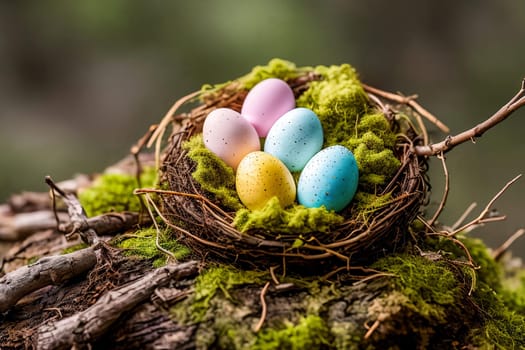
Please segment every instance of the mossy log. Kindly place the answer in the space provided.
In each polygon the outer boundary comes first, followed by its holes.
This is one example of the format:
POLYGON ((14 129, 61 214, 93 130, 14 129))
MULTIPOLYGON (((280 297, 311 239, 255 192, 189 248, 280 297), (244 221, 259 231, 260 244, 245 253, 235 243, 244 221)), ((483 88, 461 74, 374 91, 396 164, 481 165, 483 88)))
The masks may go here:
POLYGON ((282 276, 282 271, 241 270, 232 266, 195 261, 189 256, 182 262, 172 262, 156 268, 152 265, 159 257, 119 248, 126 239, 143 239, 151 244, 155 237, 140 236, 142 231, 122 225, 106 231, 99 246, 87 247, 78 240, 66 242, 61 231, 43 228, 15 245, 3 259, 1 285, 4 290, 32 275, 32 283, 41 283, 28 290, 24 290, 18 301, 1 301, 0 343, 2 349, 64 349, 73 347, 103 349, 306 349, 386 349, 494 348, 495 344, 505 348, 522 348, 525 344, 524 329, 523 276, 520 287, 512 291, 502 287, 501 266, 492 259, 481 242, 464 238, 479 269, 469 268, 460 248, 449 241, 416 242, 402 254, 384 257, 372 266, 358 270, 344 271, 320 277, 282 276), (80 256, 90 257, 84 263, 91 266, 61 274, 60 269, 64 262, 80 256), (119 232, 118 240, 108 236, 119 232))

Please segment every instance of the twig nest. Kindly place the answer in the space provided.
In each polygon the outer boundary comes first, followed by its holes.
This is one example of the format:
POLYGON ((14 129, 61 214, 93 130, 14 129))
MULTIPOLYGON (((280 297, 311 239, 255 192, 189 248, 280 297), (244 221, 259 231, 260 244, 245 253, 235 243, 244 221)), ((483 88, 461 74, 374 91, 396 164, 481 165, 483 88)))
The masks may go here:
MULTIPOLYGON (((200 93, 177 102, 177 106, 188 105, 187 112, 169 114, 160 125, 166 127, 166 118, 173 124, 173 131, 162 154, 160 199, 162 216, 168 225, 174 228, 182 243, 189 245, 195 253, 211 259, 219 259, 262 267, 285 264, 287 268, 300 267, 308 263, 317 267, 362 263, 396 250, 406 243, 409 225, 417 215, 426 197, 425 159, 413 154, 413 147, 423 142, 420 137, 424 133, 418 115, 407 106, 392 100, 387 102, 361 85, 354 69, 348 65, 297 68, 293 63, 275 59, 265 66, 255 67, 249 74, 225 84, 203 87, 200 93), (321 128, 319 145, 304 147, 310 154, 300 168, 286 167, 295 157, 279 160, 279 151, 264 152, 266 136, 273 141, 280 139, 271 128, 280 117, 298 108, 300 113, 316 115, 321 128), (249 152, 238 146, 232 149, 245 152, 237 166, 227 161, 210 146, 210 125, 220 128, 221 123, 210 123, 207 118, 215 118, 224 109, 230 110, 229 115, 243 125, 243 132, 230 141, 241 145, 250 144, 249 152), (317 204, 309 197, 324 196, 328 194, 345 197, 333 206, 321 201, 317 204), (244 144, 241 136, 254 134, 244 121, 252 123, 260 139, 260 149, 252 140, 244 144), (266 113, 272 116, 271 126, 260 121, 266 113), (278 93, 263 90, 273 84, 278 86, 278 93), (315 187, 322 181, 325 187, 315 187), (418 121, 419 131, 413 124, 418 121), (303 193, 296 196, 297 189, 303 193)), ((279 140, 292 151, 291 142, 311 142, 311 137, 294 136, 282 126, 284 137, 279 140)), ((307 117, 296 115, 288 118, 301 120, 294 132, 309 126, 307 117)))

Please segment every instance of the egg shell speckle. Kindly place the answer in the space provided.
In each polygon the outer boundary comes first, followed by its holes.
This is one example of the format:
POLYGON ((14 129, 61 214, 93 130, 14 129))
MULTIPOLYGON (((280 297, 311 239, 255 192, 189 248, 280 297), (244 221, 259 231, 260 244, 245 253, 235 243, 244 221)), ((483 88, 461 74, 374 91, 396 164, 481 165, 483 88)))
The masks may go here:
POLYGON ((261 149, 259 137, 253 126, 237 112, 228 108, 218 108, 209 113, 205 120, 203 127, 203 137, 205 146, 214 153, 232 168, 236 169, 239 163, 245 155, 251 152, 257 151, 261 149))
POLYGON ((250 90, 243 103, 241 111, 241 115, 253 125, 260 137, 266 137, 270 129, 277 119, 287 112, 295 107, 295 97, 292 90, 286 82, 280 79, 274 78, 270 78, 261 81, 250 90))
POLYGON ((296 194, 296 186, 292 175, 283 163, 278 159, 267 153, 260 151, 250 153, 243 158, 239 164, 236 175, 236 188, 238 195, 242 202, 248 209, 253 210, 262 209, 270 198, 277 196, 282 207, 290 206, 295 200, 296 194))
POLYGON ((287 112, 277 120, 269 131, 264 146, 264 151, 273 155, 279 159, 287 166, 290 171, 294 172, 302 170, 306 164, 315 154, 321 150, 323 143, 323 131, 321 123, 316 114, 310 109, 300 107, 287 112))
POLYGON ((339 211, 345 208, 351 201, 355 194, 357 189, 359 176, 357 163, 351 151, 341 145, 336 145, 324 149, 317 153, 305 166, 299 178, 297 192, 298 202, 306 207, 319 207, 324 206, 329 210, 339 211))

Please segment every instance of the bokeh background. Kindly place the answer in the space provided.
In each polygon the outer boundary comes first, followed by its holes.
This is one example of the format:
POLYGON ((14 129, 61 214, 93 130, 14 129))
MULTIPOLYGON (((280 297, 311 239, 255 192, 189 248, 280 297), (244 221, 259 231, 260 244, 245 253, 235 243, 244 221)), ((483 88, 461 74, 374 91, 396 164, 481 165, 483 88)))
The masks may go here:
MULTIPOLYGON (((419 102, 436 115, 456 133, 471 127, 491 115, 517 91, 525 74, 525 2, 512 0, 486 1, 417 1, 271 0, 259 1, 209 0, 195 1, 127 0, 85 1, 52 0, 48 1, 1 1, 0 7, 0 202, 12 193, 27 190, 46 191, 43 179, 48 173, 58 180, 67 179, 77 173, 93 173, 120 159, 151 124, 158 122, 175 100, 207 83, 224 82, 248 72, 252 66, 265 63, 275 56, 302 65, 351 63, 358 71, 363 82, 388 90, 420 95, 419 102)), ((474 216, 508 180, 525 171, 525 108, 484 135, 477 143, 461 145, 446 156, 452 184, 447 207, 440 220, 451 225, 473 201, 479 204, 474 216)), ((483 238, 494 247, 525 224, 525 178, 513 185, 496 204, 497 209, 509 217, 506 221, 482 228, 472 233, 483 238)), ((432 214, 441 196, 444 178, 440 163, 434 160, 430 163, 434 197, 429 209, 432 214)), ((525 237, 513 247, 515 253, 524 255, 525 237)), ((445 137, 429 125, 435 142, 445 137)))

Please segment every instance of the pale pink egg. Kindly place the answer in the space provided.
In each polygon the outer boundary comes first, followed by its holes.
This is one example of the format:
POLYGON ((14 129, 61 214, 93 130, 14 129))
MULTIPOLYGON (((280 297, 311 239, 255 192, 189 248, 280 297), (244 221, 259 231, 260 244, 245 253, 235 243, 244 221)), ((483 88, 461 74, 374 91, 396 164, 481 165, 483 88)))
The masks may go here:
POLYGON ((237 112, 228 108, 218 108, 207 115, 203 127, 203 138, 205 146, 219 157, 228 165, 236 169, 239 163, 247 154, 255 151, 259 151, 261 147, 258 135, 254 127, 244 118, 237 112))
POLYGON ((270 78, 262 81, 253 87, 247 95, 242 106, 241 115, 253 125, 260 137, 266 137, 270 129, 277 119, 295 107, 295 98, 292 90, 286 82, 280 79, 274 78, 270 78))

